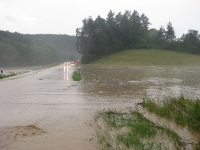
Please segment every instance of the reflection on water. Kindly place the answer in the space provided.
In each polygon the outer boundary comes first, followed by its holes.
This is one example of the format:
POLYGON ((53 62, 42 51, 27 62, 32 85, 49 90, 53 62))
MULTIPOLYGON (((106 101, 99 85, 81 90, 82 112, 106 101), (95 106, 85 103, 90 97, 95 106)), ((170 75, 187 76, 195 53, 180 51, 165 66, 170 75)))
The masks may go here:
POLYGON ((69 80, 69 72, 70 66, 65 66, 64 64, 64 80, 67 81, 69 80))
POLYGON ((71 76, 69 78, 69 73, 70 71, 70 76, 72 72, 73 72, 74 68, 75 67, 69 64, 65 64, 65 62, 63 66, 64 70, 64 80, 69 88, 71 86, 70 82, 71 78, 71 76))

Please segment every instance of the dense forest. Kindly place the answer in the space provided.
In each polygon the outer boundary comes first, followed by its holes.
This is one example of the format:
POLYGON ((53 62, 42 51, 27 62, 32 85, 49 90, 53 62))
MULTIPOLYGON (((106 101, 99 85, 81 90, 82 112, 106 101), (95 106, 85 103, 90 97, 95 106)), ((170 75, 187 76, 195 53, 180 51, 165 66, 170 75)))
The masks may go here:
POLYGON ((171 22, 166 25, 166 29, 162 26, 158 29, 149 29, 150 22, 148 17, 144 14, 140 15, 135 9, 133 12, 127 11, 123 14, 120 12, 116 14, 110 10, 108 14, 106 19, 102 18, 99 16, 94 20, 90 17, 83 20, 83 25, 81 28, 77 28, 76 31, 77 42, 76 45, 78 52, 82 54, 82 63, 88 63, 99 58, 112 53, 123 50, 128 49, 139 49, 158 48, 189 53, 200 54, 200 34, 195 30, 189 30, 187 34, 183 34, 181 38, 176 38, 174 29, 171 22))
POLYGON ((41 65, 47 65, 53 63, 57 63, 65 61, 71 61, 75 59, 79 59, 80 55, 77 51, 75 46, 76 42, 76 38, 75 36, 63 35, 54 35, 48 34, 44 35, 42 34, 34 35, 24 34, 16 33, 18 32, 13 33, 6 31, 0 31, 0 67, 11 66, 20 66, 41 65))

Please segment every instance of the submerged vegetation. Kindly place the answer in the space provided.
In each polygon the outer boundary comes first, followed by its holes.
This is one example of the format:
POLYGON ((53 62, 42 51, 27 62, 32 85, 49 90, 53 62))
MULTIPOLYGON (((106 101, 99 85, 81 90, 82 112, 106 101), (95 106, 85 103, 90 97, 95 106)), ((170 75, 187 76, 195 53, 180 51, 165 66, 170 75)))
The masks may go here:
POLYGON ((18 74, 12 73, 11 74, 5 75, 0 74, 0 79, 6 78, 17 75, 18 74))
POLYGON ((81 79, 81 75, 78 71, 74 71, 72 77, 74 81, 80 81, 81 79))
POLYGON ((180 138, 177 134, 166 128, 162 127, 157 124, 154 123, 143 117, 140 113, 136 111, 132 111, 131 113, 122 113, 114 111, 103 111, 98 113, 95 117, 95 122, 96 136, 99 143, 99 149, 110 149, 110 150, 114 149, 118 150, 127 149, 152 150, 151 149, 157 150, 166 149, 166 150, 171 149, 180 149, 183 145, 180 138))
MULTIPOLYGON (((114 110, 104 110, 96 113, 94 120, 95 136, 99 142, 98 149, 106 149, 110 150, 114 149, 118 150, 127 149, 152 150, 166 150, 173 149, 180 150, 185 149, 187 144, 191 144, 192 148, 195 150, 200 150, 200 138, 198 143, 187 143, 173 131, 166 127, 153 122, 146 118, 137 110, 132 110, 128 113, 125 113, 114 110)), ((178 124, 183 126, 187 126, 191 129, 197 133, 200 133, 200 101, 188 99, 183 96, 176 98, 169 98, 163 101, 157 102, 154 100, 149 98, 145 98, 142 106, 148 109, 149 111, 154 112, 159 116, 174 120, 178 124)))
POLYGON ((161 102, 157 102, 154 100, 149 98, 145 98, 143 104, 142 102, 142 106, 146 108, 150 111, 153 112, 162 117, 165 117, 172 120, 178 124, 179 124, 183 126, 187 126, 192 129, 200 133, 200 101, 199 99, 195 100, 188 99, 183 96, 181 96, 177 98, 167 98, 163 101, 161 102))

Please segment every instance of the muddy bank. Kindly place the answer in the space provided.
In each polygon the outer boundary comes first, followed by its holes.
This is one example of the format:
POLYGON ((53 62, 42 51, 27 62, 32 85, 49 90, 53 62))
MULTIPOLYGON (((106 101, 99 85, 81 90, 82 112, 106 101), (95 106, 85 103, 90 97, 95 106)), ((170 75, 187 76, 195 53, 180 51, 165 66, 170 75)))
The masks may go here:
POLYGON ((192 149, 192 146, 198 144, 199 140, 199 133, 198 133, 194 131, 189 130, 188 127, 184 127, 175 123, 176 122, 170 121, 170 120, 159 116, 154 113, 149 112, 147 109, 140 107, 139 108, 139 112, 146 118, 153 122, 158 123, 158 124, 171 130, 179 135, 183 141, 187 146, 188 148, 186 149, 192 149))

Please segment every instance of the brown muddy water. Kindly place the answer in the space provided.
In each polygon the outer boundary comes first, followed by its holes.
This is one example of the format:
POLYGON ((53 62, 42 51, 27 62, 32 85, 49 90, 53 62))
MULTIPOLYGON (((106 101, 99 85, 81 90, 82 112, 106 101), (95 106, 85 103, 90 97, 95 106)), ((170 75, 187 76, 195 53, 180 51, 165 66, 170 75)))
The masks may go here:
POLYGON ((193 98, 200 97, 200 67, 113 67, 103 67, 81 66, 82 81, 78 82, 71 80, 72 72, 78 68, 60 65, 60 66, 50 68, 43 70, 32 71, 5 79, 0 80, 0 149, 11 150, 47 150, 51 149, 68 150, 92 150, 96 149, 96 142, 94 139, 94 133, 92 127, 89 125, 96 111, 111 108, 109 109, 128 110, 130 107, 134 107, 136 103, 141 101, 146 96, 154 98, 161 98, 164 96, 178 96, 182 94, 193 98))

